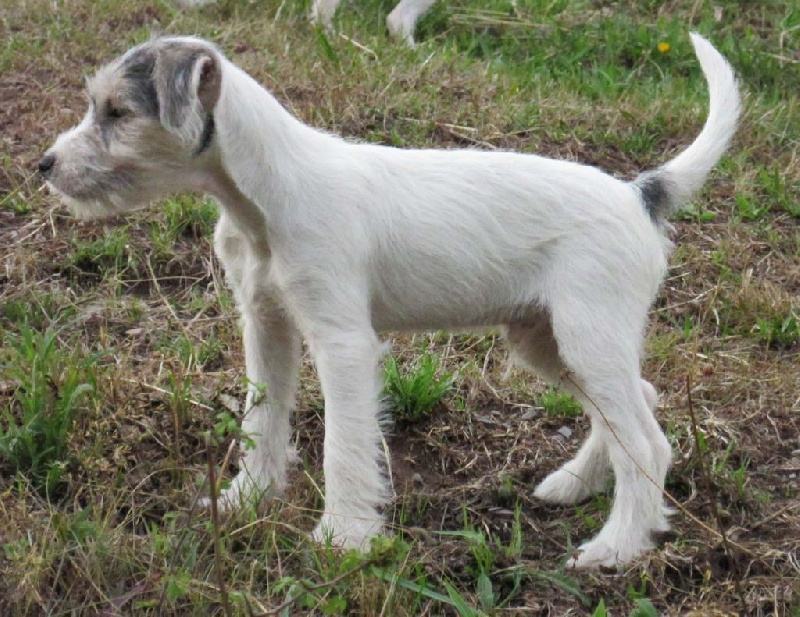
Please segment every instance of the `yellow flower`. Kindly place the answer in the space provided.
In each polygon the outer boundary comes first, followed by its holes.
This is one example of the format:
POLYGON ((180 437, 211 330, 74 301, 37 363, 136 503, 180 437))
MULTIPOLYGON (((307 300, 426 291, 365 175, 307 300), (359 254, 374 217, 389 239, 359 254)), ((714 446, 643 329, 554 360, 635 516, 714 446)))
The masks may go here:
POLYGON ((658 43, 657 48, 660 53, 666 53, 670 51, 671 47, 671 46, 667 41, 662 41, 658 43))

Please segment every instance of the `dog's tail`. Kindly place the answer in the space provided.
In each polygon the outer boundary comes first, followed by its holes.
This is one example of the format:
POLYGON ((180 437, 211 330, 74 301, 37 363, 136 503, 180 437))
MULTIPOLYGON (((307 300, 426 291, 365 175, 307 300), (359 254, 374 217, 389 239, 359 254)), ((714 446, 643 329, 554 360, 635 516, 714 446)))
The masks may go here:
POLYGON ((726 150, 735 132, 740 111, 740 98, 736 78, 730 65, 710 42, 696 33, 691 33, 692 42, 703 72, 708 83, 710 101, 708 118, 700 134, 692 144, 672 160, 655 170, 643 173, 632 183, 640 189, 643 202, 651 217, 658 226, 663 225, 667 217, 687 203, 693 194, 701 188, 708 174, 726 150))

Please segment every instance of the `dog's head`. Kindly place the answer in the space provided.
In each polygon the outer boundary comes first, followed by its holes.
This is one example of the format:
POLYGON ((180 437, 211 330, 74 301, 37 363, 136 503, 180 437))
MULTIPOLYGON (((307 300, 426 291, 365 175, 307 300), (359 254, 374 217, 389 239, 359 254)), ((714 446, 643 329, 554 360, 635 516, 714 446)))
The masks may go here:
POLYGON ((39 170, 52 190, 61 195, 76 215, 85 218, 96 218, 132 210, 173 193, 197 189, 204 166, 214 155, 214 109, 220 94, 222 75, 222 57, 213 44, 187 36, 156 39, 136 47, 102 68, 86 82, 90 108, 79 125, 61 134, 39 162, 39 170))

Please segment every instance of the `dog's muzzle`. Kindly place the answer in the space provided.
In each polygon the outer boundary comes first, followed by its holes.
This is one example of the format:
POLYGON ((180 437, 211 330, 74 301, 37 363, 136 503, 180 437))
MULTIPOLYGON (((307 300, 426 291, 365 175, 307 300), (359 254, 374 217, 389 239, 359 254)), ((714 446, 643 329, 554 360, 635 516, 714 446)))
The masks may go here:
POLYGON ((38 170, 42 176, 47 177, 55 165, 56 161, 55 155, 51 154, 45 154, 40 160, 38 164, 38 170))

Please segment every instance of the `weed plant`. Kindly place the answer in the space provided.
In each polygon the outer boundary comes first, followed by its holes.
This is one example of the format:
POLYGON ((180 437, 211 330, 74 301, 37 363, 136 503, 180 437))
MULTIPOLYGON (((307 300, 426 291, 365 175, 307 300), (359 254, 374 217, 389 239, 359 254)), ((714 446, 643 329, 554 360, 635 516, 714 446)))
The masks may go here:
POLYGON ((402 422, 417 423, 427 418, 433 410, 454 388, 454 376, 450 373, 442 373, 440 359, 432 353, 426 352, 406 365, 400 365, 395 357, 390 357, 386 362, 384 371, 385 381, 384 392, 395 419, 402 422))
POLYGON ((23 474, 42 495, 50 495, 58 488, 65 468, 70 461, 69 442, 76 419, 95 391, 94 363, 97 358, 62 352, 57 330, 50 327, 40 332, 23 323, 18 334, 11 337, 3 359, 3 379, 9 379, 14 386, 13 395, 3 404, 0 422, 0 460, 6 469, 23 474))

